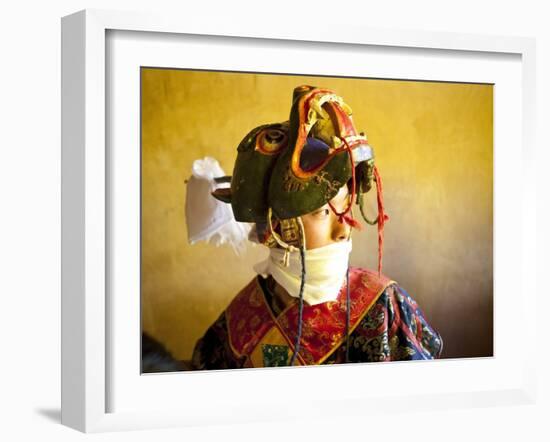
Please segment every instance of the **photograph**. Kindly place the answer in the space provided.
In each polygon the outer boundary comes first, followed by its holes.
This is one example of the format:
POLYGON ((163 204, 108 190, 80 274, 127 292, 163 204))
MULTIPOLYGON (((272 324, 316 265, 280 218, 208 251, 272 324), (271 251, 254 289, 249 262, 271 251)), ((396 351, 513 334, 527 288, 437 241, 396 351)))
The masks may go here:
POLYGON ((153 66, 140 69, 141 161, 141 373, 490 357, 493 356, 493 84, 240 72, 158 68, 153 66))
POLYGON ((543 332, 550 301, 544 287, 549 255, 550 150, 546 146, 545 123, 550 120, 550 28, 543 2, 468 1, 450 5, 434 0, 383 2, 233 2, 39 1, 6 2, 3 9, 2 130, 2 237, 4 293, 2 398, 4 420, 0 440, 73 442, 230 441, 348 441, 361 435, 386 441, 548 440, 550 357, 543 332))

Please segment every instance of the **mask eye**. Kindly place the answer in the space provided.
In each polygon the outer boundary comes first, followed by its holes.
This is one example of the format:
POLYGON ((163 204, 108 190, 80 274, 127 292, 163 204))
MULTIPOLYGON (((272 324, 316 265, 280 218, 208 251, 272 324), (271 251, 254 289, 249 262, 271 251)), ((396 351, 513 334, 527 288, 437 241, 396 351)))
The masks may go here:
POLYGON ((308 137, 300 155, 300 168, 306 172, 314 170, 321 166, 327 158, 329 154, 329 146, 324 142, 316 138, 308 137))
POLYGON ((263 130, 257 135, 256 141, 256 145, 255 150, 267 155, 274 155, 279 153, 287 147, 288 141, 288 136, 287 131, 280 128, 275 128, 271 127, 263 130))

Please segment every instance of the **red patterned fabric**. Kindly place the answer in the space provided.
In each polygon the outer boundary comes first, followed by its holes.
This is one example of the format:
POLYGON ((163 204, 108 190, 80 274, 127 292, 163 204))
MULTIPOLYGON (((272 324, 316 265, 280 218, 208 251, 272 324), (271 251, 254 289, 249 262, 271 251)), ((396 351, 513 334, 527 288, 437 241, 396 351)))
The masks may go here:
POLYGON ((264 335, 270 329, 275 325, 273 316, 265 301, 262 289, 259 285, 255 277, 233 300, 226 311, 227 324, 231 348, 239 356, 249 354, 264 335))
MULTIPOLYGON (((293 350, 298 324, 298 307, 296 302, 281 313, 278 318, 274 318, 259 284, 255 278, 234 299, 226 311, 227 325, 231 348, 238 356, 249 355, 267 332, 273 327, 277 327, 287 339, 289 347, 293 350)), ((340 346, 345 338, 346 310, 346 285, 344 284, 336 301, 323 303, 315 306, 304 305, 300 358, 304 364, 320 364, 340 346)), ((357 268, 350 268, 350 295, 351 299, 350 334, 359 323, 384 290, 392 281, 369 270, 357 268)))

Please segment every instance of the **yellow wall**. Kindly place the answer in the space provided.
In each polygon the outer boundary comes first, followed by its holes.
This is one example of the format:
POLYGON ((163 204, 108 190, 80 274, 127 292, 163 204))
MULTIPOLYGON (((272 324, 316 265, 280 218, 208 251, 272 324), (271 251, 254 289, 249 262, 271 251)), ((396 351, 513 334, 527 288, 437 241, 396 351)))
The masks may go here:
MULTIPOLYGON (((250 129, 264 123, 284 121, 288 116, 293 88, 300 84, 311 84, 335 90, 353 109, 356 128, 365 132, 375 151, 377 164, 383 178, 386 209, 391 218, 385 229, 384 273, 400 283, 419 303, 429 320, 441 333, 445 342, 445 358, 492 355, 493 300, 492 275, 493 87, 488 85, 264 75, 174 70, 142 69, 142 328, 162 342, 180 359, 189 359, 195 342, 235 295, 253 276, 252 265, 267 255, 263 247, 250 245, 243 257, 237 258, 231 248, 202 244, 188 245, 184 213, 185 181, 190 175, 193 160, 209 156, 217 158, 227 174, 231 174, 238 144, 250 129)), ((377 251, 376 228, 370 227, 355 233, 352 264, 375 268, 377 251)), ((375 194, 371 192, 368 205, 371 216, 375 212, 375 194)))

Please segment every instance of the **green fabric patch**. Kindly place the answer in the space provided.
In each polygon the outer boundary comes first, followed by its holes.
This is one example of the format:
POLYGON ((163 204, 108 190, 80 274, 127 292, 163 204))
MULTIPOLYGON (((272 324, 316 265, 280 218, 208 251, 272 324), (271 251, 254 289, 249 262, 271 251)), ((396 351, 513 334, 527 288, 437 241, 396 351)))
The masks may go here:
POLYGON ((280 345, 262 344, 263 359, 264 367, 288 366, 288 356, 289 348, 288 346, 280 345))

